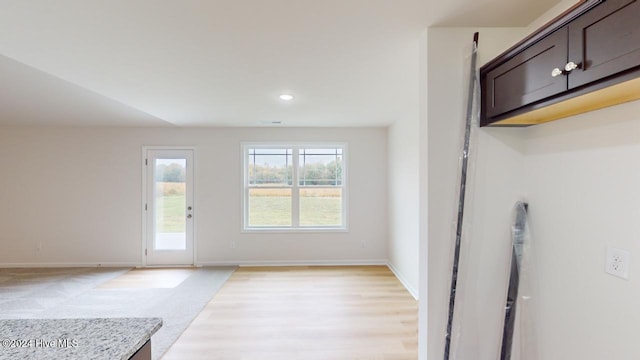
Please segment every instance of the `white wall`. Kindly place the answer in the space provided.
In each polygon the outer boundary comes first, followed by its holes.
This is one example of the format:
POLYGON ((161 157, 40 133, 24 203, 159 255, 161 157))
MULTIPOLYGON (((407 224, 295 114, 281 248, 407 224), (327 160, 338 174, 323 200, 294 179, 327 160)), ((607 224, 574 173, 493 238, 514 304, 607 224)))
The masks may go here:
POLYGON ((418 284, 419 298, 418 331, 419 336, 418 345, 418 354, 420 360, 426 359, 428 350, 429 326, 428 307, 429 309, 428 282, 429 252, 428 231, 429 227, 428 223, 429 215, 428 211, 429 207, 429 194, 428 190, 429 186, 428 141, 429 132, 428 125, 428 103, 429 99, 428 86, 428 29, 425 29, 421 35, 419 74, 420 85, 419 88, 419 124, 418 128, 419 138, 419 210, 420 214, 419 223, 419 247, 418 251, 419 257, 419 286, 418 284))
MULTIPOLYGON (((419 208, 420 202, 420 187, 419 160, 422 155, 420 151, 420 136, 419 127, 421 99, 420 86, 426 86, 419 77, 413 80, 414 86, 411 90, 412 99, 407 99, 411 105, 407 108, 405 114, 394 123, 388 130, 388 169, 389 191, 389 242, 388 246, 389 266, 417 300, 419 283, 419 229, 421 216, 419 208)), ((411 47, 415 54, 409 65, 417 70, 411 73, 419 73, 422 69, 422 62, 426 60, 422 54, 425 40, 421 37, 411 47)))
POLYGON ((0 265, 30 264, 51 265, 76 264, 141 265, 141 195, 142 160, 141 149, 143 145, 190 145, 196 147, 196 234, 198 250, 197 263, 356 263, 387 262, 387 130, 383 128, 298 129, 292 128, 212 128, 190 129, 166 128, 53 128, 1 127, 0 132, 0 230, 0 265), (349 177, 349 233, 273 233, 267 234, 241 233, 241 196, 240 141, 275 141, 344 141, 348 143, 349 177), (40 252, 35 251, 40 242, 43 246, 40 252))
POLYGON ((413 295, 418 298, 418 269, 419 221, 420 217, 419 206, 419 147, 418 116, 396 122, 389 130, 389 189, 389 265, 413 295))
MULTIPOLYGON (((477 129, 473 141, 468 194, 465 212, 466 223, 462 249, 457 302, 452 345, 452 359, 497 359, 508 275, 511 212, 514 205, 523 195, 523 158, 524 146, 521 139, 522 129, 477 129)), ((420 359, 442 359, 447 318, 456 211, 458 203, 456 193, 459 186, 459 159, 464 127, 469 59, 473 31, 480 31, 479 63, 490 59, 524 36, 524 29, 502 28, 495 29, 443 28, 429 28, 428 33, 428 102, 427 106, 428 198, 428 279, 420 279, 428 282, 428 340, 426 350, 421 346, 420 359)))
POLYGON ((638 358, 640 347, 637 336, 640 330, 640 276, 637 260, 640 253, 640 160, 640 102, 634 102, 530 128, 527 132, 526 174, 532 234, 534 282, 532 312, 534 338, 532 348, 538 348, 540 359, 618 359, 629 360, 638 358), (632 263, 630 280, 623 280, 604 273, 606 246, 621 248, 632 252, 632 263))

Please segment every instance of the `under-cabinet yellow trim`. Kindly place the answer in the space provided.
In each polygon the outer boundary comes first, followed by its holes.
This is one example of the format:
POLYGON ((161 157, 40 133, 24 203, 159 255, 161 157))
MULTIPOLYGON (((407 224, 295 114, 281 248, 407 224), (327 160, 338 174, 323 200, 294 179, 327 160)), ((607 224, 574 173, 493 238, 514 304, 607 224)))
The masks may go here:
POLYGON ((532 125, 539 124, 595 110, 640 99, 640 77, 635 79, 617 84, 557 103, 512 117, 489 124, 489 126, 512 125, 532 125))

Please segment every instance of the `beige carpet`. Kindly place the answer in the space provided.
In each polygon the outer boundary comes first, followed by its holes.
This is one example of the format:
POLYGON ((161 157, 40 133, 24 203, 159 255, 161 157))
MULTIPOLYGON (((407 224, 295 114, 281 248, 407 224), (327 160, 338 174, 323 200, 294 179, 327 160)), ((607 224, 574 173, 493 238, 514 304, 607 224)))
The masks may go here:
MULTIPOLYGON (((131 276, 130 269, 99 268, 39 269, 0 269, 0 318, 90 318, 113 317, 159 317, 163 319, 163 326, 152 338, 152 359, 159 359, 215 294, 234 271, 236 267, 205 267, 177 273, 172 281, 173 287, 143 287, 136 271, 131 276), (100 285, 112 282, 126 287, 105 288, 100 285), (128 284, 136 284, 141 286, 126 285, 123 280, 136 279, 128 284), (184 277, 179 282, 174 279, 184 277)), ((143 276, 158 277, 158 273, 154 272, 143 276)))

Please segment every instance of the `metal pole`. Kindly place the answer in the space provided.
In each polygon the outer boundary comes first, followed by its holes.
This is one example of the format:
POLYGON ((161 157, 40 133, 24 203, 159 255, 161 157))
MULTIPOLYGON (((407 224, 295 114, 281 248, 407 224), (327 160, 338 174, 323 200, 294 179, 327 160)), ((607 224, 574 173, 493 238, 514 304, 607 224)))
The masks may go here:
POLYGON ((444 360, 449 360, 451 341, 451 336, 456 296, 461 239, 462 237, 464 206, 465 200, 467 173, 469 154, 470 137, 473 112, 473 105, 476 75, 477 46, 479 34, 476 32, 473 37, 473 44, 471 60, 468 93, 464 141, 460 183, 455 245, 450 293, 448 310, 448 318, 444 351, 444 360))

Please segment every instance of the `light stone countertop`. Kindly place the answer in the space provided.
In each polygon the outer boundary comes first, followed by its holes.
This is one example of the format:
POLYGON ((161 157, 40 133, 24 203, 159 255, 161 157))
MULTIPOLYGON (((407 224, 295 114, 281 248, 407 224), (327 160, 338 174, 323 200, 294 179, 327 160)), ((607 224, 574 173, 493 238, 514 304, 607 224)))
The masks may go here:
POLYGON ((105 360, 128 359, 145 344, 162 325, 162 318, 96 318, 94 319, 0 319, 0 359, 15 360, 21 359, 40 360, 78 359, 105 360))

